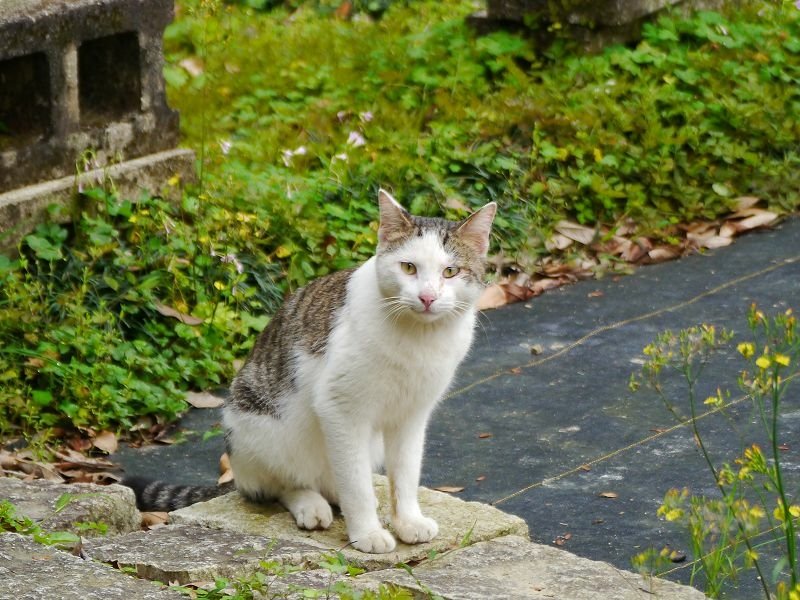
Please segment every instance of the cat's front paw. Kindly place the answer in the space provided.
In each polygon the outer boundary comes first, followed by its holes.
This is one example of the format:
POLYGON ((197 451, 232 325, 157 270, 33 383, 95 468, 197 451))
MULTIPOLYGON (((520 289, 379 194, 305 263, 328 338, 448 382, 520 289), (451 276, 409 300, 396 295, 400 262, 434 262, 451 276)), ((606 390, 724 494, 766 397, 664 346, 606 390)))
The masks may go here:
POLYGON ((358 538, 352 540, 353 547, 363 552, 370 553, 383 553, 390 552, 395 549, 396 543, 394 538, 386 529, 377 529, 363 535, 358 536, 358 538))
POLYGON ((432 519, 420 515, 416 517, 402 518, 398 517, 393 520, 392 525, 398 537, 405 543, 411 544, 427 542, 433 539, 438 533, 438 524, 432 519))

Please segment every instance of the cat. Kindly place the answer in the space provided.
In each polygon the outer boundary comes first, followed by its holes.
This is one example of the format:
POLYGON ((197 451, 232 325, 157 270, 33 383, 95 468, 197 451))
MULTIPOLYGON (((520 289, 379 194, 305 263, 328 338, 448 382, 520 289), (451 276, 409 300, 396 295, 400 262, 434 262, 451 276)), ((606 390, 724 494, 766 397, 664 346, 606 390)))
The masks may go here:
MULTIPOLYGON (((397 538, 409 544, 429 541, 438 534, 438 523, 422 514, 417 499, 426 428, 430 417, 471 345, 492 225, 497 206, 490 202, 461 222, 410 215, 385 189, 378 192, 380 219, 376 254, 358 268, 337 272, 315 280, 288 298, 256 341, 248 359, 233 380, 223 413, 226 442, 238 492, 251 501, 278 500, 290 511, 300 529, 326 529, 333 521, 332 505, 340 506, 351 545, 366 553, 385 553, 395 549, 395 537, 380 523, 371 475, 384 464, 390 483, 390 524, 397 538)), ((173 509, 220 493, 212 489, 126 480, 138 492, 140 507, 173 509)))

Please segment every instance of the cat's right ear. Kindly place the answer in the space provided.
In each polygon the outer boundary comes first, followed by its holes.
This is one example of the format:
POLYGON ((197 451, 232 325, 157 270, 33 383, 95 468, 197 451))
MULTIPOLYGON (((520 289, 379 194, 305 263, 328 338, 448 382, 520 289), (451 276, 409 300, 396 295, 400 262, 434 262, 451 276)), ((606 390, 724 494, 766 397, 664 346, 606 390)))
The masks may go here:
POLYGON ((378 193, 378 197, 380 212, 380 223, 378 233, 379 246, 389 244, 406 237, 413 227, 411 216, 387 191, 380 189, 378 193))

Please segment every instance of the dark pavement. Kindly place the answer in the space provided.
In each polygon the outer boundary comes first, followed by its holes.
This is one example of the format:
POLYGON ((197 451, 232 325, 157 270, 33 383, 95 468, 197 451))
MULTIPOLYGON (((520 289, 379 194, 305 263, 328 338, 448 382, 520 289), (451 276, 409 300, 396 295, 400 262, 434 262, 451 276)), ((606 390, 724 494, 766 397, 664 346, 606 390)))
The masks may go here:
MULTIPOLYGON (((630 558, 649 547, 661 548, 666 544, 690 554, 687 533, 655 516, 667 489, 689 487, 693 493, 714 495, 713 481, 686 427, 671 428, 676 422, 651 390, 628 391, 629 377, 641 369, 642 350, 660 331, 707 323, 734 330, 738 339, 750 339, 746 316, 752 302, 770 316, 790 308, 800 314, 800 219, 794 218, 772 230, 742 236, 730 247, 640 269, 630 276, 593 280, 554 290, 535 299, 484 313, 474 346, 445 402, 440 406, 430 426, 422 484, 428 486, 465 486, 459 498, 488 502, 527 519, 534 540, 548 545, 558 540, 566 550, 630 569, 630 558), (539 347, 543 352, 533 355, 530 347, 539 347)), ((183 444, 137 450, 124 449, 113 457, 132 473, 152 472, 185 483, 213 482, 223 445, 221 436, 202 442, 201 435, 220 419, 217 411, 192 411, 181 425, 196 432, 183 444)), ((764 440, 749 401, 728 409, 729 419, 717 413, 701 420, 700 429, 714 456, 731 462, 745 445, 764 440)), ((800 384, 794 385, 784 403, 782 427, 788 449, 784 454, 792 494, 796 499, 800 481, 800 384)), ((721 353, 707 368, 698 390, 700 401, 722 386, 738 397, 737 374, 745 366, 735 349, 721 353)), ((726 597, 758 598, 760 587, 748 571, 726 597)), ((669 574, 670 579, 688 582, 688 567, 669 574)))

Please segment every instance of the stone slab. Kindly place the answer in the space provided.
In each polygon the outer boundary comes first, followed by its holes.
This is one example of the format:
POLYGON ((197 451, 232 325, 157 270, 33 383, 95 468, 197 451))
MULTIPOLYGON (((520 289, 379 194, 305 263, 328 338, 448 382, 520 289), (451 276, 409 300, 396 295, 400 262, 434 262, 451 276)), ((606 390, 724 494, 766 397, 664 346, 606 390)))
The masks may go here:
MULTIPOLYGON (((512 534, 528 538, 528 527, 522 519, 481 503, 463 501, 447 494, 420 487, 419 496, 423 513, 437 521, 440 527, 437 538, 428 543, 409 545, 399 542, 395 551, 385 554, 366 554, 349 547, 343 518, 338 515, 331 527, 324 531, 305 531, 298 529, 291 515, 278 503, 259 505, 247 501, 235 492, 170 513, 172 522, 224 529, 309 544, 325 550, 341 550, 348 561, 369 570, 391 566, 399 562, 415 561, 425 558, 431 551, 442 552, 458 546, 466 539, 475 542, 512 534)), ((382 476, 375 476, 375 488, 381 515, 388 523, 388 480, 382 476)))
POLYGON ((178 600, 186 597, 178 592, 164 589, 150 582, 130 577, 105 565, 80 558, 53 548, 36 543, 30 538, 16 534, 0 534, 0 600, 40 600, 44 599, 75 600, 178 600))
POLYGON ((26 482, 7 477, 0 477, 0 498, 10 501, 16 508, 19 515, 27 517, 37 522, 43 530, 50 532, 57 531, 71 531, 85 537, 99 534, 93 530, 80 531, 74 523, 100 522, 108 525, 107 534, 114 535, 139 530, 142 519, 135 505, 135 498, 131 489, 118 485, 103 486, 91 484, 65 484, 41 480, 26 482), (56 502, 65 494, 70 494, 73 498, 60 510, 56 511, 56 502))
POLYGON ((596 600, 600 598, 619 600, 640 600, 644 598, 663 600, 701 600, 706 597, 696 589, 660 579, 647 579, 636 574, 618 569, 609 564, 578 557, 568 552, 552 547, 534 543, 517 536, 507 536, 483 542, 436 557, 413 568, 413 576, 401 569, 388 569, 362 575, 356 578, 358 585, 373 589, 380 584, 394 584, 426 597, 437 595, 445 600, 534 599, 596 600))
POLYGON ((281 565, 317 566, 321 553, 319 548, 294 541, 271 539, 267 537, 185 525, 172 525, 145 532, 141 531, 110 539, 89 541, 84 544, 84 550, 92 559, 125 567, 134 567, 138 577, 161 582, 185 584, 190 582, 213 581, 218 578, 240 579, 248 577, 260 568, 262 561, 274 561, 281 565))
MULTIPOLYGON (((56 204, 70 208, 75 205, 78 190, 102 185, 111 180, 121 197, 136 200, 144 190, 173 199, 179 198, 184 185, 168 186, 167 181, 177 175, 181 184, 195 181, 195 156, 192 150, 174 149, 115 164, 101 169, 94 169, 76 176, 69 176, 21 188, 0 194, 0 252, 13 248, 22 237, 34 229, 36 225, 44 219, 49 205, 56 204)), ((67 209, 65 218, 72 212, 67 209)))

